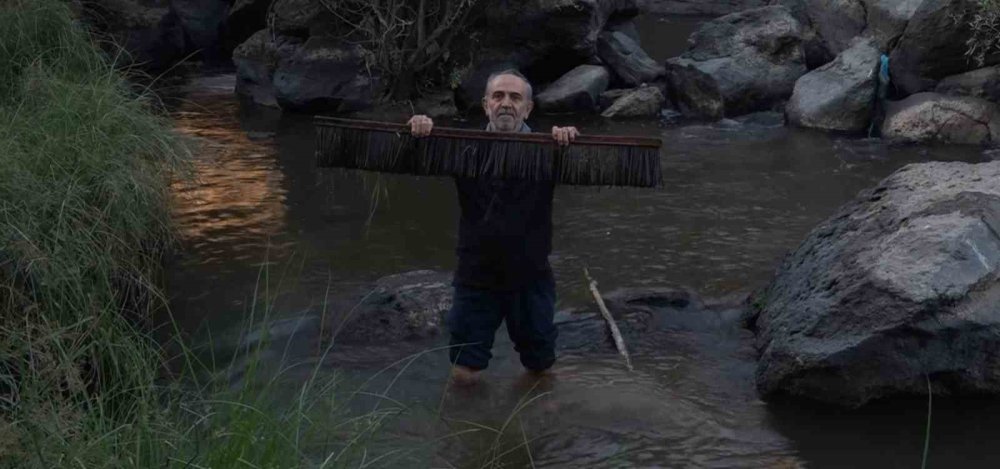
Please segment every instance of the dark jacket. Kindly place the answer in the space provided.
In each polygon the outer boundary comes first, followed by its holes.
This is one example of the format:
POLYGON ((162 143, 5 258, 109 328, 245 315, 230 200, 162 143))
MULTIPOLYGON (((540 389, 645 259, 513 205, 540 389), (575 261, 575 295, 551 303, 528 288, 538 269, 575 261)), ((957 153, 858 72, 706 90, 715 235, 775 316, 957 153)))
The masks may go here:
MULTIPOLYGON (((552 229, 552 204, 554 183, 486 178, 455 178, 461 211, 457 251, 458 263, 454 278, 454 284, 497 290, 512 290, 521 288, 535 281, 553 278, 548 256, 551 251, 552 229)), ((522 125, 521 132, 531 132, 527 125, 522 125)))

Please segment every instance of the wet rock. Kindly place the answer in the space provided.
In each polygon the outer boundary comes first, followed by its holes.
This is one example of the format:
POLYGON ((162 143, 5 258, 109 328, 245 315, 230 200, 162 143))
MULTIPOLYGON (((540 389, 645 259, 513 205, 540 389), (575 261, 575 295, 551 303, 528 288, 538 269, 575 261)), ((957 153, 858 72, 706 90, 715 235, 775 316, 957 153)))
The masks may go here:
POLYGON ((611 18, 605 27, 605 32, 616 32, 624 34, 637 44, 641 46, 641 38, 636 24, 633 18, 611 18))
POLYGON ((652 86, 643 86, 628 92, 620 97, 610 106, 601 113, 602 117, 615 118, 640 117, 658 116, 664 104, 665 99, 659 88, 652 86))
POLYGON ((599 106, 602 111, 608 108, 617 100, 623 96, 632 92, 634 90, 630 88, 620 88, 616 89, 610 89, 601 93, 599 97, 599 106))
POLYGON ((856 132, 867 130, 870 120, 877 76, 874 72, 879 62, 880 53, 873 40, 860 40, 852 47, 843 52, 833 61, 803 76, 796 82, 793 94, 786 107, 789 122, 798 126, 830 130, 856 132))
POLYGON ((978 98, 963 96, 947 96, 934 93, 919 93, 897 102, 892 102, 888 105, 886 117, 881 129, 883 137, 909 141, 933 141, 970 144, 983 144, 1000 142, 1000 105, 978 98))
POLYGON ((432 337, 441 333, 444 316, 451 307, 452 298, 451 273, 421 270, 384 277, 375 282, 374 288, 354 310, 348 319, 339 315, 334 318, 330 333, 336 332, 335 341, 351 343, 381 343, 432 337))
POLYGON ((643 10, 653 13, 669 15, 698 15, 710 16, 723 15, 741 11, 748 9, 768 5, 768 0, 646 0, 642 6, 643 10))
POLYGON ((274 4, 271 8, 274 14, 273 27, 276 33, 294 36, 305 37, 315 32, 320 33, 326 30, 340 30, 341 22, 326 9, 323 2, 315 0, 273 0, 274 4))
MULTIPOLYGON (((965 56, 966 42, 971 36, 971 31, 968 25, 977 8, 978 3, 974 0, 924 0, 914 14, 907 26, 897 46, 892 52, 890 63, 892 80, 906 95, 933 89, 939 79, 970 70, 976 66, 965 56)), ((995 53, 987 57, 987 65, 1000 63, 1000 53, 995 53)))
POLYGON ((638 43, 622 32, 604 32, 599 37, 597 46, 598 56, 615 74, 620 81, 629 86, 638 86, 644 83, 650 83, 662 77, 665 69, 648 56, 638 43))
MULTIPOLYGON (((90 24, 110 35, 129 55, 132 63, 146 70, 161 71, 170 67, 184 56, 187 47, 184 30, 176 13, 165 1, 109 0, 100 2, 84 2, 84 16, 90 24)), ((119 50, 113 50, 114 54, 118 54, 119 50)))
POLYGON ((235 89, 238 94, 245 97, 258 104, 274 107, 278 106, 273 82, 273 78, 279 62, 285 58, 292 56, 301 44, 301 39, 278 35, 272 41, 272 35, 266 30, 260 30, 235 49, 233 55, 233 60, 237 73, 237 79, 235 89))
POLYGON ((979 69, 945 78, 938 83, 935 92, 942 94, 971 96, 981 98, 1000 103, 1000 66, 994 66, 979 69))
POLYGON ((597 108, 600 94, 607 89, 610 79, 610 74, 605 67, 594 65, 580 65, 558 79, 535 97, 535 104, 544 112, 584 111, 589 112, 597 108))
POLYGON ((324 111, 333 112, 348 112, 364 109, 370 106, 377 92, 378 81, 369 75, 364 65, 363 52, 360 46, 345 45, 337 39, 324 37, 312 37, 294 51, 292 56, 280 59, 273 79, 275 98, 282 109, 306 112, 324 111))
POLYGON ((868 34, 875 39, 881 51, 888 51, 892 49, 896 42, 902 35, 908 23, 913 16, 923 0, 865 0, 867 10, 868 34))
POLYGON ((807 10, 813 26, 832 55, 836 55, 850 47, 854 38, 861 34, 867 27, 866 7, 862 0, 805 0, 807 10))
POLYGON ((225 0, 170 0, 171 9, 175 12, 186 35, 188 48, 194 51, 199 51, 202 57, 215 60, 219 59, 223 51, 226 21, 228 16, 229 2, 225 0))
POLYGON ((797 250, 788 257, 769 286, 753 299, 758 312, 755 322, 757 347, 761 354, 757 370, 757 386, 763 395, 788 394, 849 406, 860 405, 877 398, 901 394, 927 395, 927 377, 931 380, 934 395, 1000 393, 1000 284, 996 280, 1000 274, 1000 191, 1000 162, 969 164, 952 162, 915 164, 904 167, 845 206, 811 232, 797 250))
POLYGON ((767 109, 790 96, 796 80, 807 72, 802 49, 802 28, 784 6, 769 6, 724 16, 705 24, 689 38, 690 47, 682 56, 666 61, 667 77, 674 100, 684 114, 712 118, 736 115, 767 109))

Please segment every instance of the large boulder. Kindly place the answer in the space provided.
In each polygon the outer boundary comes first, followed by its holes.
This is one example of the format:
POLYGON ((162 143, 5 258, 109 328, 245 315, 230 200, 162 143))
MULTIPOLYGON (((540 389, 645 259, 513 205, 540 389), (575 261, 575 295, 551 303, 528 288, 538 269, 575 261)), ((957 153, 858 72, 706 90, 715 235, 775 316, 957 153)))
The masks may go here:
POLYGON ((908 165, 840 209, 838 213, 819 225, 786 260, 769 286, 754 297, 757 315, 752 321, 760 354, 756 384, 763 395, 788 394, 854 407, 881 397, 902 394, 926 395, 929 379, 934 395, 1000 393, 1000 300, 1000 236, 1000 161, 975 165, 953 162, 908 165))
MULTIPOLYGON (((890 64, 893 82, 907 95, 933 89, 939 79, 973 69, 973 63, 965 54, 967 46, 966 42, 971 36, 971 30, 968 24, 978 8, 978 2, 974 0, 924 0, 914 14, 892 54, 890 64)), ((986 65, 1000 63, 1000 54, 994 53, 986 58, 986 65)))
POLYGON ((274 74, 280 62, 285 58, 291 57, 302 44, 301 39, 277 35, 273 37, 267 30, 260 30, 249 38, 233 51, 233 61, 236 68, 236 93, 249 99, 258 104, 274 107, 278 106, 273 82, 274 74))
POLYGON ((769 0, 645 0, 640 3, 640 7, 645 11, 658 14, 669 15, 682 15, 715 16, 728 14, 748 9, 767 5, 769 0))
POLYGON ((876 40, 880 50, 885 51, 891 50, 904 31, 908 23, 912 18, 923 0, 865 0, 867 11, 867 33, 876 40))
POLYGON ((813 26, 826 45, 831 54, 836 55, 850 47, 854 38, 861 34, 867 26, 867 14, 864 2, 860 0, 805 0, 807 10, 813 26))
POLYGON ((378 91, 378 79, 367 74, 363 51, 359 45, 346 45, 334 38, 324 37, 312 37, 294 51, 292 55, 281 59, 274 73, 273 82, 276 101, 282 109, 306 112, 324 111, 337 112, 347 112, 361 110, 370 106, 378 91))
POLYGON ((644 117, 658 116, 665 102, 665 98, 659 88, 654 86, 642 86, 626 93, 614 100, 615 101, 600 114, 604 117, 615 118, 644 117))
POLYGON ((581 65, 568 72, 535 96, 535 103, 542 112, 592 111, 598 107, 600 94, 606 90, 610 81, 610 74, 605 67, 597 65, 581 65))
POLYGON ((986 99, 1000 104, 1000 66, 991 66, 944 78, 937 85, 935 92, 943 94, 972 96, 986 99))
POLYGON ((674 100, 685 114, 714 118, 737 115, 770 108, 791 95, 797 79, 807 72, 802 47, 802 27, 784 6, 769 6, 724 16, 705 24, 689 38, 689 48, 682 56, 666 61, 667 78, 674 100))
POLYGON ((274 4, 271 9, 273 15, 272 26, 275 32, 292 36, 305 37, 314 33, 321 33, 328 29, 334 29, 339 30, 342 22, 327 9, 324 2, 317 0, 273 0, 274 4))
POLYGON ((888 106, 885 119, 882 126, 882 135, 887 138, 909 141, 934 141, 951 143, 984 144, 1000 142, 1000 105, 979 98, 964 96, 947 96, 934 93, 919 93, 897 102, 891 102, 888 106))
POLYGON ((651 83, 664 75, 664 68, 648 56, 638 43, 623 32, 612 32, 608 31, 600 34, 597 46, 598 56, 615 74, 622 83, 629 86, 638 86, 644 83, 651 83))
POLYGON ((832 62, 803 76, 796 82, 793 94, 785 108, 789 123, 800 126, 828 130, 856 132, 867 129, 870 121, 877 75, 874 71, 878 67, 880 53, 872 40, 858 40, 854 46, 844 51, 832 62))

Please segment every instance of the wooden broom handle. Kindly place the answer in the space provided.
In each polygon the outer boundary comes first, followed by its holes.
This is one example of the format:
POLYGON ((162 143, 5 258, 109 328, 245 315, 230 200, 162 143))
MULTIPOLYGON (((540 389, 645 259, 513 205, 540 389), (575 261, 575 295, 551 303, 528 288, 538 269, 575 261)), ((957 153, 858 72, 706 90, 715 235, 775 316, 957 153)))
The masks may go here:
MULTIPOLYGON (((431 136, 471 139, 513 141, 537 143, 554 143, 551 134, 539 133, 494 132, 488 131, 452 128, 433 126, 431 136)), ((574 139, 573 143, 587 145, 603 145, 660 148, 662 144, 661 138, 651 137, 624 136, 587 135, 580 134, 574 139)), ((317 124, 351 129, 409 133, 411 127, 407 124, 401 124, 362 120, 358 120, 321 116, 314 116, 317 124)))

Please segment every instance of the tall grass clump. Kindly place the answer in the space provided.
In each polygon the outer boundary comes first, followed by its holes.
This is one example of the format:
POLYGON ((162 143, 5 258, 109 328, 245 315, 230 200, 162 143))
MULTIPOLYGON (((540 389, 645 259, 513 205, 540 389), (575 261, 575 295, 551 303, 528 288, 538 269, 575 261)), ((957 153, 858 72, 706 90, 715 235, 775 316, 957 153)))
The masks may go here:
POLYGON ((162 252, 170 242, 168 191, 169 173, 184 164, 185 149, 172 133, 168 120, 150 110, 150 98, 133 88, 95 46, 87 31, 75 21, 68 5, 58 0, 7 0, 0 5, 0 467, 108 467, 134 465, 135 446, 126 451, 122 438, 135 445, 134 427, 144 425, 157 414, 153 384, 158 374, 159 352, 145 332, 144 322, 161 297, 155 282, 162 252))

